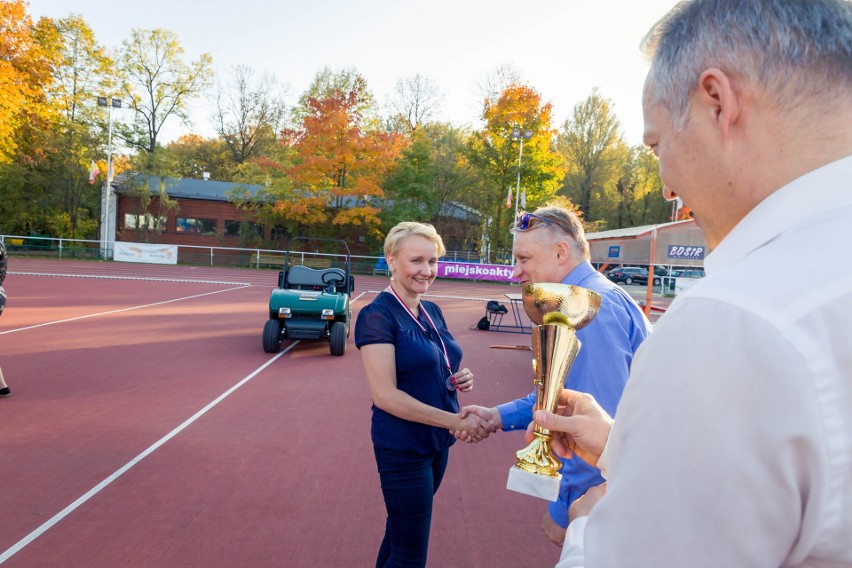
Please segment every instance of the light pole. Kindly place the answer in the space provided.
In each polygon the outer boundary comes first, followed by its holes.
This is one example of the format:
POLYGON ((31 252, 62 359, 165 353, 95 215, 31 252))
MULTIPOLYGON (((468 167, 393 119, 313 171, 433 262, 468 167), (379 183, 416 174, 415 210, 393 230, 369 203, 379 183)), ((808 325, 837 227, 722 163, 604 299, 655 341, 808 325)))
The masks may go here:
POLYGON ((108 134, 107 157, 107 167, 106 180, 102 189, 101 216, 101 230, 100 235, 101 255, 105 260, 109 255, 109 242, 115 240, 115 235, 116 229, 114 225, 114 217, 111 213, 112 204, 111 183, 113 175, 111 154, 112 154, 111 142, 112 122, 112 108, 121 108, 123 102, 119 99, 113 98, 108 102, 107 97, 97 97, 97 103, 99 107, 108 107, 108 134))
MULTIPOLYGON (((517 182, 515 196, 515 201, 513 223, 516 221, 518 214, 518 203, 520 199, 520 190, 521 168, 523 146, 524 140, 529 140, 532 135, 532 130, 523 130, 519 127, 513 127, 510 137, 512 139, 519 139, 520 141, 517 175, 517 182)), ((511 264, 513 267, 515 263, 513 253, 511 256, 511 264)), ((513 231, 513 249, 514 245, 515 234, 513 231)))

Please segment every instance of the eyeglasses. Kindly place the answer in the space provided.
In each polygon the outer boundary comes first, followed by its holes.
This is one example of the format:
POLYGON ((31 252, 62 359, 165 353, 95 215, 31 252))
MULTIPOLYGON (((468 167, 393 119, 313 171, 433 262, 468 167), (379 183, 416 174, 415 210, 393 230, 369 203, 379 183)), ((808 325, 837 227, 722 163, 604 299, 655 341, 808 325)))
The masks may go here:
POLYGON ((553 224, 552 220, 530 213, 523 213, 516 218, 515 229, 519 231, 526 231, 531 229, 534 222, 541 222, 549 224, 553 224))

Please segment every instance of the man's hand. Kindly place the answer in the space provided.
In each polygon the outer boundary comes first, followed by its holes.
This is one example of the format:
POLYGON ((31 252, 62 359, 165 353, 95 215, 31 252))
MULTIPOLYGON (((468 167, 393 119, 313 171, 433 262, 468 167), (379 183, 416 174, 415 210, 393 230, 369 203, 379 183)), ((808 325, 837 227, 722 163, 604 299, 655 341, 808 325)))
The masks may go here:
POLYGON ((584 495, 574 501, 569 508, 569 522, 579 517, 588 516, 593 508, 604 496, 606 492, 606 483, 589 488, 584 495))
MULTIPOLYGON (((608 438, 613 420, 598 404, 591 395, 563 388, 555 414, 540 410, 534 413, 535 424, 552 431, 552 445, 557 454, 570 459, 575 454, 590 465, 596 466, 608 438)), ((527 439, 532 440, 532 423, 527 431, 527 439)))
MULTIPOLYGON (((490 434, 498 431, 502 426, 502 419, 496 407, 489 408, 473 405, 462 407, 460 414, 461 420, 474 420, 478 421, 479 429, 479 438, 484 439, 490 434)), ((452 434, 461 441, 468 442, 472 441, 468 432, 462 431, 453 431, 452 434)))
POLYGON ((561 547, 564 541, 567 529, 560 526, 553 520, 548 511, 545 511, 544 518, 543 516, 541 527, 543 531, 550 541, 561 547))

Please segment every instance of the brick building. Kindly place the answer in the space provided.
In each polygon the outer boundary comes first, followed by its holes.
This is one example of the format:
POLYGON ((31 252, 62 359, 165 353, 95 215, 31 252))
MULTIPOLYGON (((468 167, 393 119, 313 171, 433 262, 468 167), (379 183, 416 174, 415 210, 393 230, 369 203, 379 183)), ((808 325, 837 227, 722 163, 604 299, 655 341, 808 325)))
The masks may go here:
MULTIPOLYGON (((161 203, 159 189, 161 181, 158 177, 134 174, 118 176, 112 185, 117 197, 116 214, 116 240, 128 242, 156 242, 183 245, 283 249, 290 236, 284 228, 264 226, 248 212, 237 207, 229 198, 230 191, 244 189, 254 197, 263 186, 183 178, 166 178, 163 182, 165 195, 175 206, 170 208, 161 203), (144 208, 137 188, 140 182, 148 186, 150 201, 144 208)), ((436 226, 450 251, 474 252, 478 250, 483 215, 477 211, 460 203, 451 202, 444 205, 436 226)), ((371 255, 380 253, 380 245, 369 243, 364 226, 353 226, 347 241, 353 254, 371 255)))

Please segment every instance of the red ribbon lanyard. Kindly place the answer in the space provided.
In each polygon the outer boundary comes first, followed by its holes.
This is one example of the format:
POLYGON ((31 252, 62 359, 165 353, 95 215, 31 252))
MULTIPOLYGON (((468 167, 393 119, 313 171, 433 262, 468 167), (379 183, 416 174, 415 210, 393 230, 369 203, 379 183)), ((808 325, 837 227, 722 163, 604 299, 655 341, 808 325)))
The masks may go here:
MULTIPOLYGON (((430 324, 435 331, 435 335, 437 336, 441 346, 445 360, 446 367, 452 375, 452 370, 446 346, 432 319, 427 310, 421 304, 421 310, 425 315, 430 324)), ((398 294, 391 285, 389 287, 393 295, 424 333, 428 334, 428 330, 423 325, 408 306, 404 303, 398 294)))

